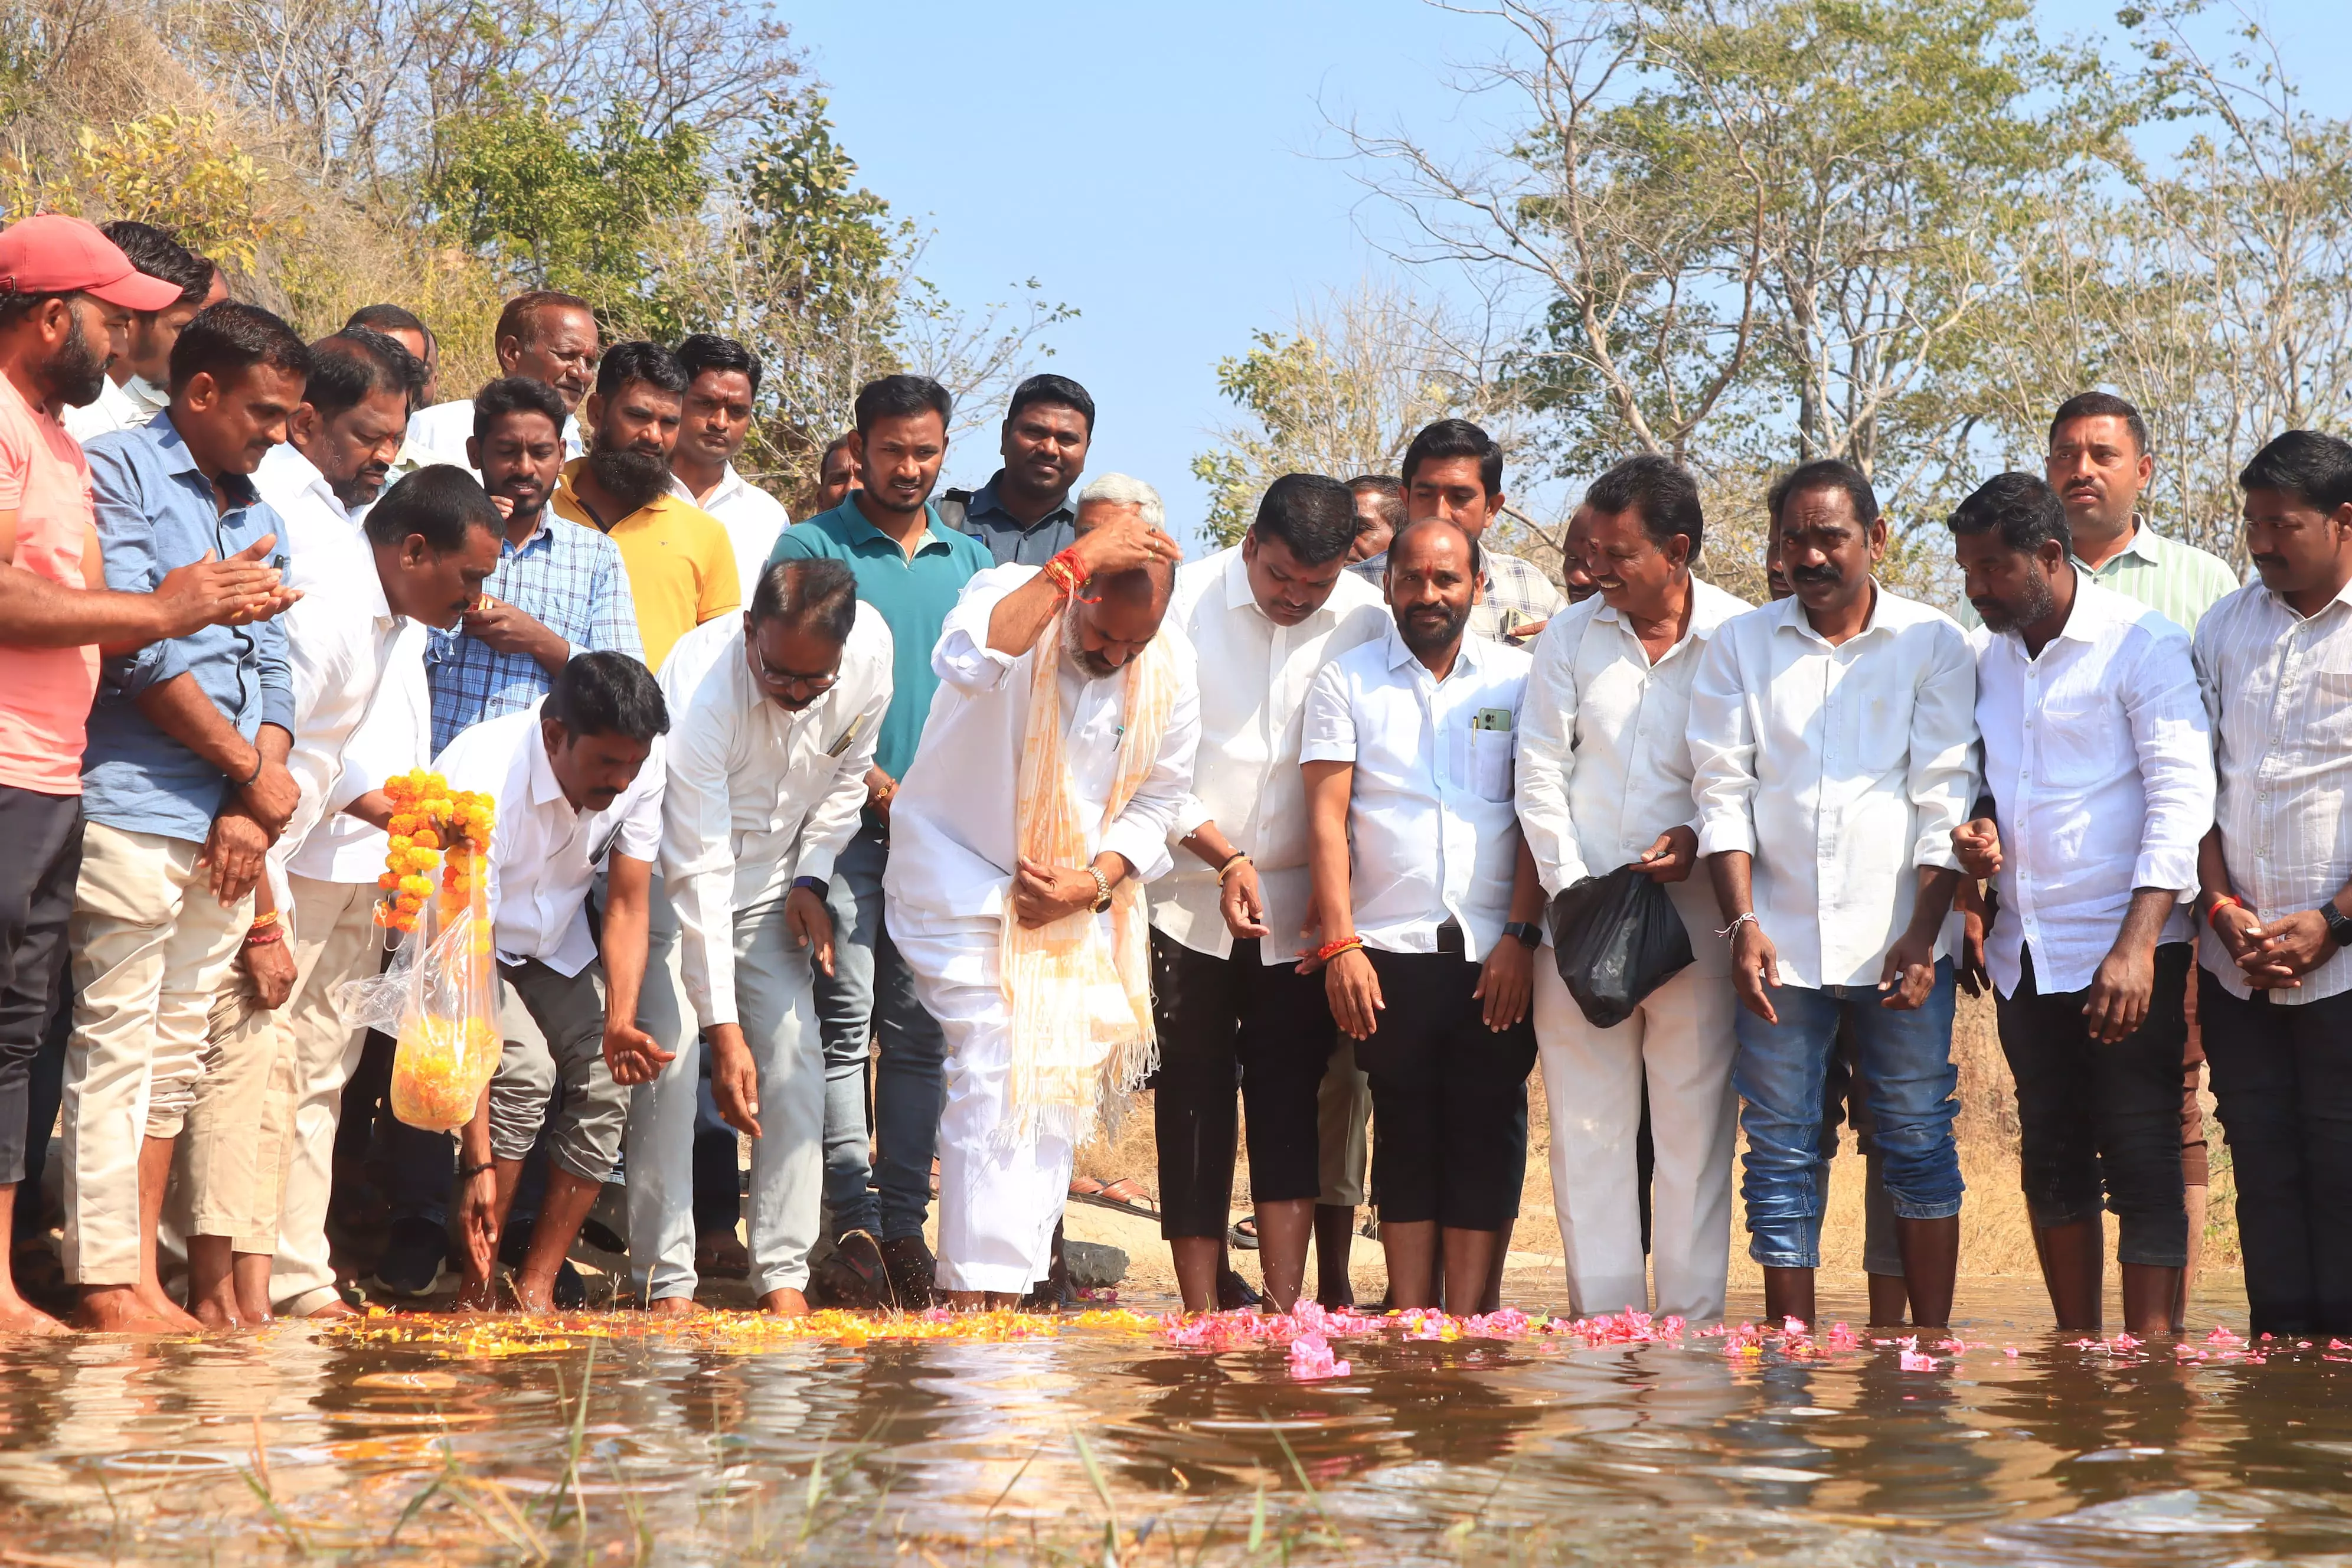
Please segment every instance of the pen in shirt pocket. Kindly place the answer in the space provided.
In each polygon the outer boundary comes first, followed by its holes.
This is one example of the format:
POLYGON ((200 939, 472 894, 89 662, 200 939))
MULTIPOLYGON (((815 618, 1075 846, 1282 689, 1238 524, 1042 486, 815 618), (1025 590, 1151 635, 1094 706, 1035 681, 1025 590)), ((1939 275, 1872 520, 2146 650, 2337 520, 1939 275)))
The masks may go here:
POLYGON ((854 717, 849 725, 844 731, 827 749, 825 753, 827 757, 836 759, 844 755, 851 744, 859 729, 863 715, 854 717))

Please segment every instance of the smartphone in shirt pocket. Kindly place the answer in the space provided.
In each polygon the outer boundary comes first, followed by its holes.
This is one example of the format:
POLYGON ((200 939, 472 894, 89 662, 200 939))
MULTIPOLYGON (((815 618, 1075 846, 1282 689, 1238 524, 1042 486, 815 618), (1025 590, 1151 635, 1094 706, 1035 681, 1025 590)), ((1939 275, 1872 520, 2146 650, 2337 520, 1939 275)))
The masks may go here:
POLYGON ((1469 734, 1470 785, 1480 798, 1496 803, 1509 802, 1514 796, 1515 715, 1506 708, 1482 708, 1473 716, 1469 734))

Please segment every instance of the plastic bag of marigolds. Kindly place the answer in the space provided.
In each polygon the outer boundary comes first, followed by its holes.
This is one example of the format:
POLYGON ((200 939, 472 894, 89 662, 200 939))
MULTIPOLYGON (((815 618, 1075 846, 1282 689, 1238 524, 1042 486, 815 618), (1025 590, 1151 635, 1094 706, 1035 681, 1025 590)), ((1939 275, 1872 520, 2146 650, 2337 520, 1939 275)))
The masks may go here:
POLYGON ((377 923, 400 935, 393 961, 382 974, 345 983, 334 998, 346 1025, 392 1033, 396 1039, 389 1100, 398 1119, 425 1131, 450 1131, 468 1122, 499 1061, 502 1046, 486 864, 493 820, 492 804, 484 796, 449 792, 439 775, 418 771, 386 782, 395 805, 377 923))

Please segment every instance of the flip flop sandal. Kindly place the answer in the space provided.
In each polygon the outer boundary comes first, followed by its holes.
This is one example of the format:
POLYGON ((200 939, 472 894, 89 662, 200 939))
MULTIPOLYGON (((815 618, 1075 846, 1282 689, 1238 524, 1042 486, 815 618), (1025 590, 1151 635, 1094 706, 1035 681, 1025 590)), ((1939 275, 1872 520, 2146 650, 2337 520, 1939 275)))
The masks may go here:
POLYGON ((1154 1197, 1131 1178, 1122 1178, 1106 1184, 1099 1184, 1092 1194, 1076 1191, 1077 1184, 1074 1182, 1070 1196, 1076 1201, 1087 1203, 1155 1221, 1161 1217, 1160 1208, 1154 1197))
POLYGON ((1261 1245, 1254 1215, 1236 1220, 1229 1228, 1227 1238, 1228 1244, 1234 1248, 1244 1250, 1257 1250, 1261 1245))

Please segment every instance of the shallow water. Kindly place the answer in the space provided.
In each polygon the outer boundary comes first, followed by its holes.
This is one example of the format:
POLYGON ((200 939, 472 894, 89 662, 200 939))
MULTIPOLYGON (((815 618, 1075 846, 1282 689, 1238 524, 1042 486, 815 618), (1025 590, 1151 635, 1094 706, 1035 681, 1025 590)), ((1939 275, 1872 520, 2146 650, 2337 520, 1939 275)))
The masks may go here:
POLYGON ((2079 1347, 2042 1333, 2036 1296, 2011 1287, 1958 1331, 1969 1349, 1908 1371, 1895 1344, 1820 1350, 1812 1361, 1706 1338, 1597 1349, 1563 1334, 1504 1341, 1335 1337, 1348 1376, 1298 1383, 1280 1346, 1207 1352, 1135 1327, 1079 1329, 1015 1342, 758 1342, 742 1336, 537 1340, 480 1330, 469 1343, 390 1342, 292 1329, 216 1342, 77 1341, 0 1345, 0 1562, 1079 1562, 1401 1561, 2205 1563, 2352 1553, 2352 1349, 2215 1346, 2079 1347))

